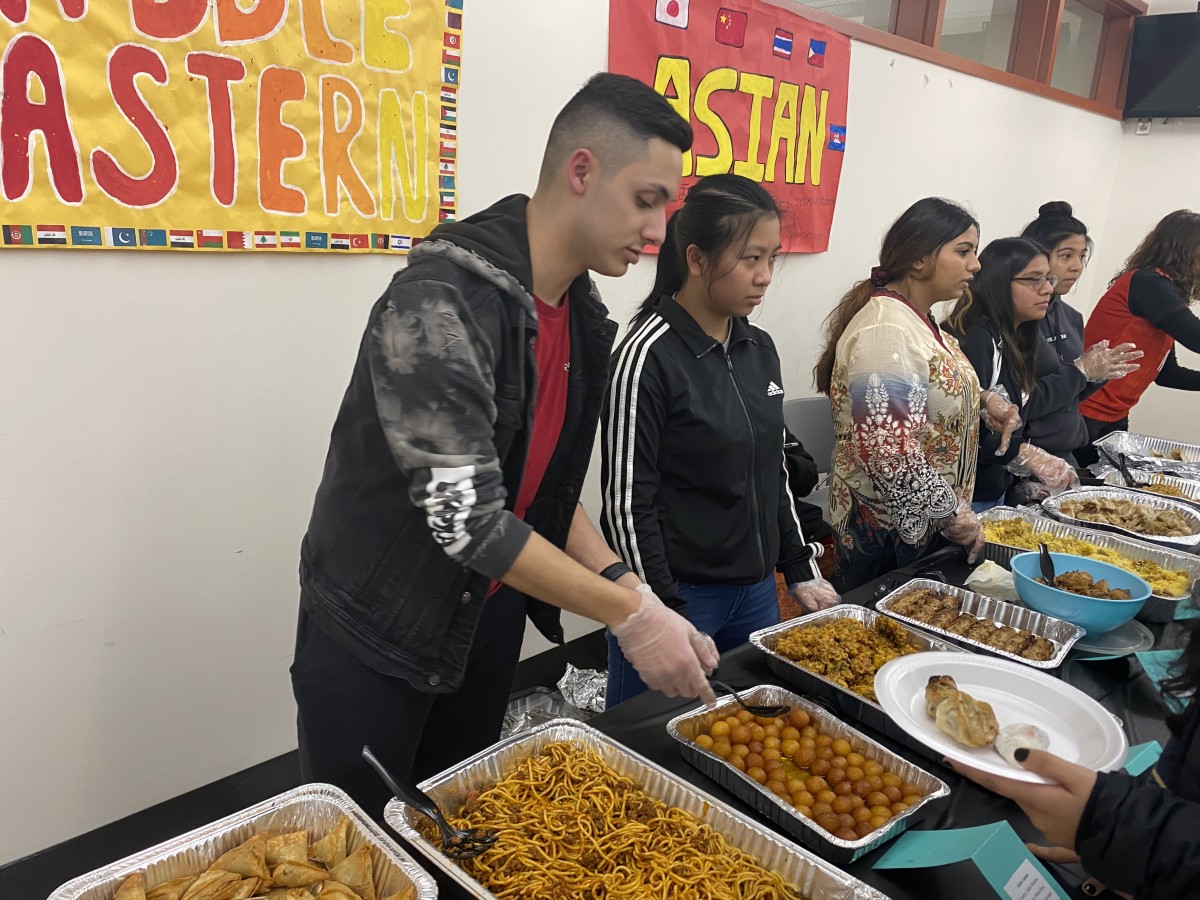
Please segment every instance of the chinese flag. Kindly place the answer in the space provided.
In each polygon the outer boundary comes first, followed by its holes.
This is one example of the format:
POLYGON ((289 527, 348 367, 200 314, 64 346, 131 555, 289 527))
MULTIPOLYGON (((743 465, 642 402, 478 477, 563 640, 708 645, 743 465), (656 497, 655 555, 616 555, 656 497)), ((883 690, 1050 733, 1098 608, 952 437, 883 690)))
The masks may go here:
POLYGON ((746 13, 725 8, 721 8, 718 13, 715 26, 715 38, 718 43, 741 48, 744 44, 748 18, 746 13))

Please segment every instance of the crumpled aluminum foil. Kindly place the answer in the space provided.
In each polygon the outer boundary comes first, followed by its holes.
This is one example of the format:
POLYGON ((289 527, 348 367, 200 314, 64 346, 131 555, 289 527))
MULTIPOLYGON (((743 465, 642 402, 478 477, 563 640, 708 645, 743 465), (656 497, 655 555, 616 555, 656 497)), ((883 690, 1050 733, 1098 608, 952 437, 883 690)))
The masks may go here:
POLYGON ((576 709, 598 714, 605 710, 605 700, 607 681, 607 673, 591 669, 580 669, 567 662, 566 671, 557 684, 565 701, 576 709))

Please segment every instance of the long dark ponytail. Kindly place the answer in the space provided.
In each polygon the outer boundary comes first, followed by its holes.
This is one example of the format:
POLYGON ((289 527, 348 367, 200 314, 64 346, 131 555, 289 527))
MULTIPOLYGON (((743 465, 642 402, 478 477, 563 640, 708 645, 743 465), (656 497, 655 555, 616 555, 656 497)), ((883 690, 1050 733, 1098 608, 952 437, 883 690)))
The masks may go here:
MULTIPOLYGON (((937 253, 941 247, 972 227, 979 228, 976 219, 959 204, 940 198, 924 198, 911 205, 891 226, 883 239, 878 265, 886 271, 889 279, 900 279, 908 275, 916 263, 937 253)), ((825 341, 821 357, 814 369, 814 379, 817 390, 825 394, 829 393, 838 341, 853 318, 868 303, 874 287, 869 278, 856 283, 842 298, 825 319, 825 341)))
MULTIPOLYGON (((760 219, 770 215, 781 217, 781 211, 773 197, 758 183, 739 175, 720 174, 703 177, 689 191, 682 206, 668 219, 664 240, 660 249, 654 285, 635 315, 635 321, 649 312, 660 297, 673 295, 682 288, 688 274, 687 249, 694 244, 714 264, 720 261, 727 251, 740 242, 744 244, 760 219)), ((712 280, 724 273, 709 273, 712 280)))

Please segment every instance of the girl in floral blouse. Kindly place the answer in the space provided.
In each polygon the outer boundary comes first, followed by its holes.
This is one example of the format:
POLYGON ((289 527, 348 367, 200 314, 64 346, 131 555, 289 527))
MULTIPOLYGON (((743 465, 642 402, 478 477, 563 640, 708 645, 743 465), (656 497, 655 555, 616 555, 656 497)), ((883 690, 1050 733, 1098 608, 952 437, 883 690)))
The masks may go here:
POLYGON ((975 479, 979 416, 1002 435, 1002 451, 1007 449, 1008 435, 1020 423, 1016 408, 996 392, 981 393, 976 373, 952 336, 942 333, 930 314, 933 304, 959 299, 980 267, 976 255, 979 239, 978 223, 964 208, 943 199, 924 198, 905 211, 887 232, 872 277, 853 286, 827 318, 824 350, 814 371, 817 389, 830 396, 836 437, 829 505, 839 555, 835 583, 843 592, 927 554, 945 538, 977 553, 983 542, 979 520, 970 508, 975 479))

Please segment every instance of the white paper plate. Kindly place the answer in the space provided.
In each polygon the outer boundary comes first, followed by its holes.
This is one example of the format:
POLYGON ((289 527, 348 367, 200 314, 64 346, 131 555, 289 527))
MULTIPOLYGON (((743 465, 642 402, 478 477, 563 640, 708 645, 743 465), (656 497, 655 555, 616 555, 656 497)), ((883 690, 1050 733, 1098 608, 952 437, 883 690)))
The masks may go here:
POLYGON ((881 706, 903 731, 951 759, 997 775, 1040 784, 1048 780, 1027 770, 1011 767, 991 746, 973 749, 960 744, 938 729, 925 710, 925 687, 931 676, 950 675, 962 691, 991 705, 1001 728, 1016 723, 1033 724, 1050 736, 1048 751, 1075 763, 1099 771, 1112 771, 1124 763, 1129 745, 1117 720, 1104 708, 1077 689, 1052 676, 1014 662, 982 656, 941 652, 927 652, 894 658, 878 670, 875 679, 875 691, 881 706))

